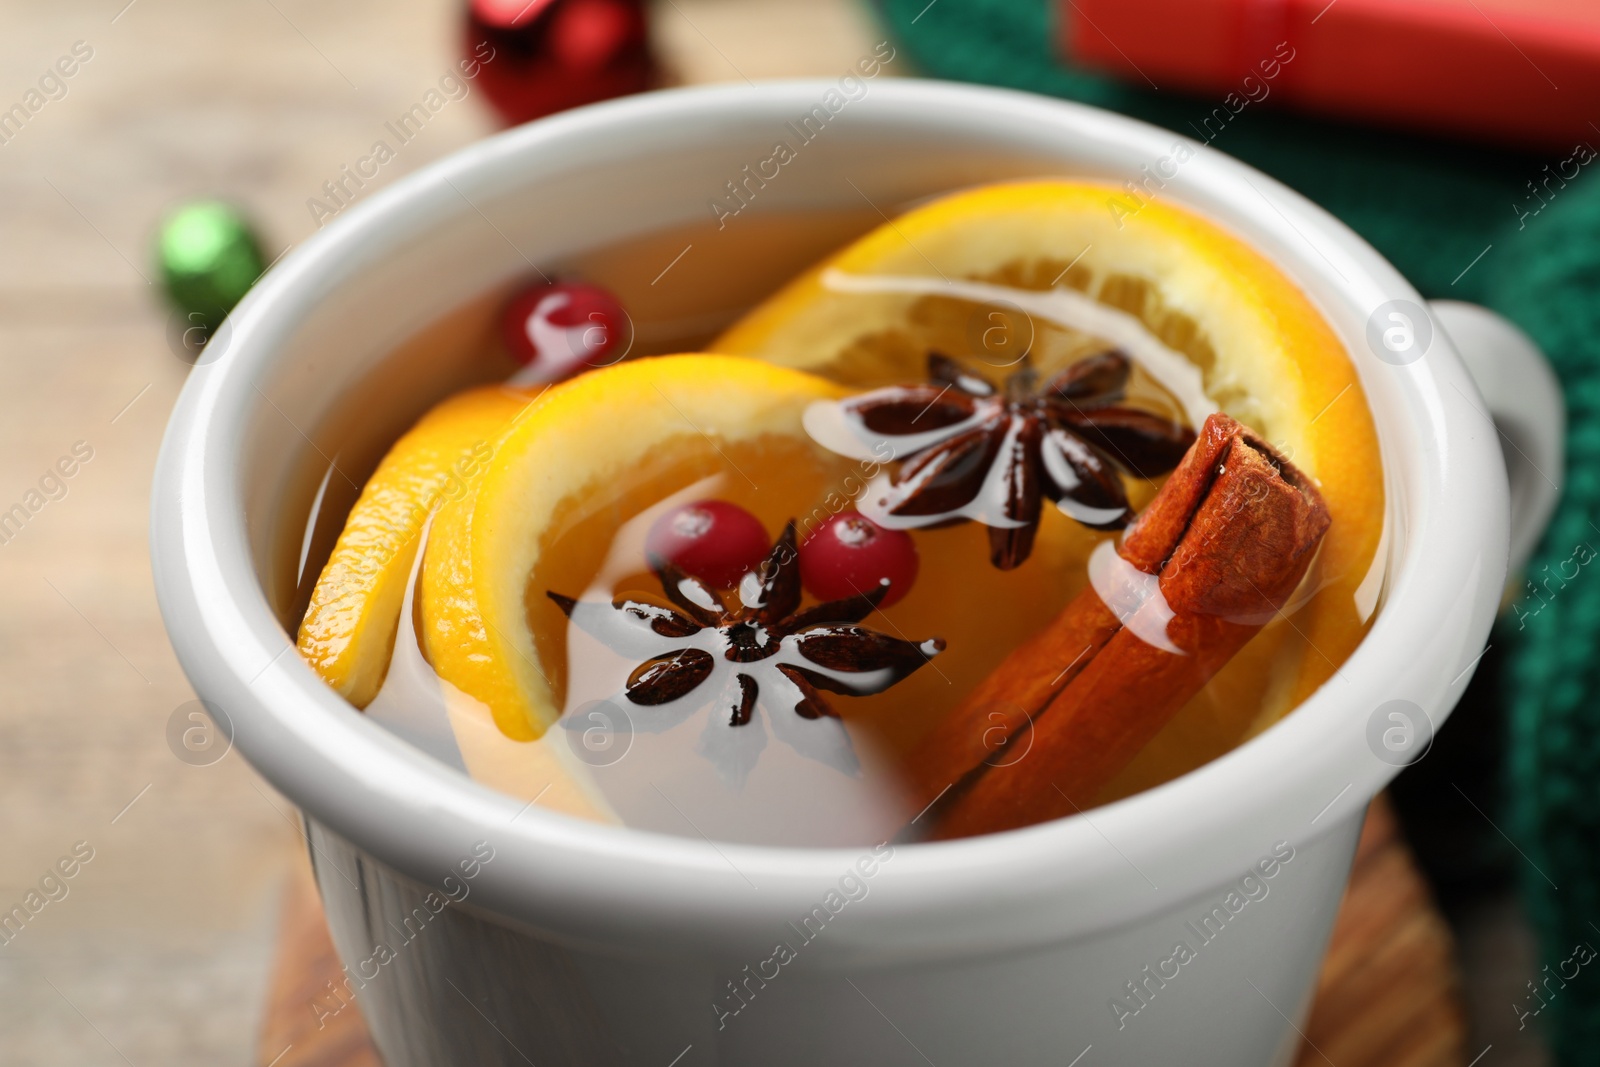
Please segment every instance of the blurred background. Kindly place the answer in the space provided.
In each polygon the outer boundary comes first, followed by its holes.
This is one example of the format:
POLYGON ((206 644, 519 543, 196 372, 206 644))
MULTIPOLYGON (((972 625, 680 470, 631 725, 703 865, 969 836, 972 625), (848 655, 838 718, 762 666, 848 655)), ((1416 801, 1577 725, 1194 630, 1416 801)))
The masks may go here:
MULTIPOLYGON (((1588 2, 1392 4, 1398 23, 1364 0, 1282 5, 1281 26, 1238 14, 1251 4, 1013 0, 682 0, 598 6, 612 12, 557 33, 544 27, 566 0, 476 4, 474 24, 459 0, 326 4, 297 0, 146 0, 28 4, 0 2, 0 217, 0 914, 27 901, 27 921, 0 933, 0 1062, 22 1065, 269 1064, 262 1034, 285 886, 304 864, 298 814, 234 753, 185 741, 198 707, 165 639, 152 588, 146 541, 150 477, 164 423, 193 358, 157 244, 164 218, 201 197, 235 204, 252 223, 262 266, 275 261, 328 219, 329 187, 480 40, 495 41, 511 60, 453 93, 352 198, 358 199, 518 118, 641 87, 840 74, 886 38, 901 48, 888 76, 932 75, 1013 85, 1106 106, 1173 127, 1271 172, 1346 218, 1431 296, 1451 295, 1508 309, 1552 353, 1574 404, 1573 464, 1588 458, 1594 343, 1600 203, 1582 171, 1600 144, 1600 35, 1588 2), (1280 37, 1298 47, 1280 82, 1249 57, 1274 55, 1280 37)), ((1416 1062, 1528 1067, 1549 1062, 1549 1022, 1528 998, 1594 912, 1594 768, 1586 719, 1592 664, 1527 659, 1524 611, 1508 617, 1451 729, 1394 790, 1401 820, 1429 882, 1418 906, 1444 916, 1456 1030, 1449 1056, 1416 1062), (1561 783, 1560 797, 1518 809, 1517 781, 1561 783), (1553 720, 1568 744, 1559 767, 1538 740, 1553 720), (1529 909, 1546 939, 1540 956, 1529 909)), ((1562 1063, 1594 1062, 1591 975, 1560 989, 1562 1063)), ((1591 658, 1600 590, 1570 594, 1533 628, 1591 658)), ((1568 557, 1589 516, 1577 489, 1536 566, 1568 557)))

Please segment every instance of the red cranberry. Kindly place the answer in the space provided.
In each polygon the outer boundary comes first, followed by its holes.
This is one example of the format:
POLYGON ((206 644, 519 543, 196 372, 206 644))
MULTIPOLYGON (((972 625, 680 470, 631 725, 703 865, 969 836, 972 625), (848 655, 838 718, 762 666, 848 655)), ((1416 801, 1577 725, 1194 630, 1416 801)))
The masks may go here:
POLYGON ((746 510, 726 501, 703 500, 673 509, 656 520, 646 537, 646 555, 650 561, 665 560, 713 587, 732 588, 747 573, 755 570, 767 555, 771 542, 761 522, 746 510))
POLYGON ((588 368, 608 365, 625 355, 632 324, 616 297, 603 288, 577 281, 534 285, 516 296, 507 306, 502 317, 502 337, 509 352, 519 362, 529 366, 531 374, 523 373, 523 380, 558 381, 588 368))
POLYGON ((916 578, 919 562, 914 542, 907 531, 884 529, 855 511, 847 511, 834 516, 808 536, 798 551, 803 585, 818 600, 829 601, 871 591, 887 579, 891 584, 879 607, 886 607, 902 599, 909 591, 916 578))

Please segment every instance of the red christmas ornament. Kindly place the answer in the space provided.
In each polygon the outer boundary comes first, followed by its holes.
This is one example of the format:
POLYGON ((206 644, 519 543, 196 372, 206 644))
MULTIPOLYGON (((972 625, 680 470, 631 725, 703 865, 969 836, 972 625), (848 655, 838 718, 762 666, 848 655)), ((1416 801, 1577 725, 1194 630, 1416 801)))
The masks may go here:
POLYGON ((681 506, 662 515, 652 526, 646 537, 646 556, 653 567, 659 561, 675 565, 683 571, 713 587, 730 589, 746 574, 756 569, 768 554, 770 542, 761 522, 748 511, 727 501, 709 499, 681 506))
POLYGON ((650 51, 645 8, 642 0, 469 0, 464 51, 481 66, 476 79, 493 105, 510 124, 525 122, 561 110, 648 89, 655 81, 656 65, 650 51))
POLYGON ((511 356, 526 367, 513 378, 519 384, 560 381, 589 368, 606 366, 620 360, 626 353, 631 336, 631 322, 617 299, 606 289, 579 281, 535 285, 514 296, 501 315, 502 340, 511 356))
POLYGON ((847 511, 834 516, 812 533, 798 549, 803 586, 821 601, 839 600, 874 590, 886 579, 890 587, 878 606, 887 607, 901 600, 909 591, 918 573, 919 559, 913 540, 906 531, 885 529, 855 511, 847 511))

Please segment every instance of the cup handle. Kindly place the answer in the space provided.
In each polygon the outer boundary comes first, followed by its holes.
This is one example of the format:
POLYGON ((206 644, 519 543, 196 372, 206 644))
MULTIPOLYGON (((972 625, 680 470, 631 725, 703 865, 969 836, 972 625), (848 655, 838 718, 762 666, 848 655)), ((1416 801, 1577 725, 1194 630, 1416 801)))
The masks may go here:
POLYGON ((1520 577, 1557 504, 1564 475, 1565 408, 1559 383, 1541 351, 1527 335, 1499 314, 1475 304, 1438 299, 1428 303, 1434 319, 1454 343, 1482 397, 1497 429, 1510 489, 1510 541, 1508 584, 1520 583, 1520 577))

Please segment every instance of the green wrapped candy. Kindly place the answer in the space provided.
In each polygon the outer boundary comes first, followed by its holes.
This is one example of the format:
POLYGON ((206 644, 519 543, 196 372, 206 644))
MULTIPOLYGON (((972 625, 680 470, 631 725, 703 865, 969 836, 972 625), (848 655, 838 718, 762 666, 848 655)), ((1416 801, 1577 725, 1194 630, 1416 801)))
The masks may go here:
POLYGON ((257 236, 240 212, 229 204, 215 201, 200 201, 182 207, 167 218, 159 233, 157 253, 167 295, 188 324, 203 328, 207 334, 216 329, 230 310, 241 300, 266 267, 257 236))

